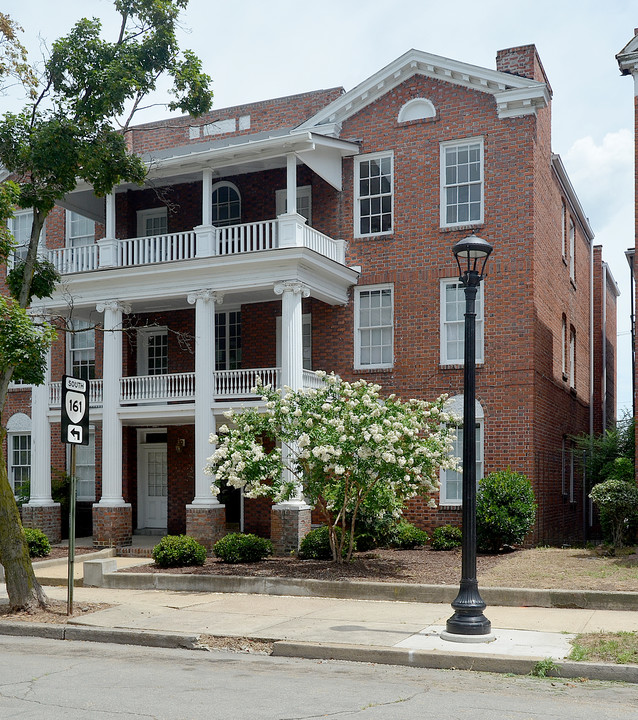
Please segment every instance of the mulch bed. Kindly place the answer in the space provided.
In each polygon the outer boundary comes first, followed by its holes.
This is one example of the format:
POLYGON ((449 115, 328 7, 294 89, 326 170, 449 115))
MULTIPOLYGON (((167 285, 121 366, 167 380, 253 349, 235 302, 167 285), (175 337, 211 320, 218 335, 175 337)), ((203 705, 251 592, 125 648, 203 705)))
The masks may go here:
MULTIPOLYGON (((233 565, 224 563, 216 558, 208 558, 203 566, 171 568, 161 568, 154 564, 128 568, 125 572, 239 576, 334 580, 351 580, 385 582, 403 582, 427 584, 458 584, 461 571, 461 549, 436 552, 427 548, 413 550, 379 549, 365 553, 357 553, 350 563, 338 564, 331 561, 301 560, 295 557, 284 557, 270 558, 260 562, 233 565)), ((481 573, 501 562, 503 556, 479 555, 477 559, 477 572, 481 573)))

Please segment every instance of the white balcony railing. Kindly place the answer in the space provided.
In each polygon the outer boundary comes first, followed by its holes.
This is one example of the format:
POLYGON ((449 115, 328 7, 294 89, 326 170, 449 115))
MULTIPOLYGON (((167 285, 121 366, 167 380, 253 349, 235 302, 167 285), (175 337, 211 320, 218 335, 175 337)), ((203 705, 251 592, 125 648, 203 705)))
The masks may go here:
MULTIPOLYGON (((120 378, 120 401, 121 405, 140 404, 154 404, 158 405, 174 402, 193 402, 195 398, 195 372, 148 376, 134 376, 120 378)), ((257 397, 253 391, 260 381, 262 385, 269 385, 275 389, 281 386, 281 368, 255 368, 257 369, 223 370, 214 372, 214 396, 211 400, 225 400, 238 398, 257 397)), ((103 391, 103 379, 93 379, 89 385, 89 404, 93 407, 102 405, 103 391)), ((61 403, 61 382, 51 382, 49 389, 49 399, 50 407, 57 408, 61 403)), ((303 386, 307 388, 319 388, 323 382, 313 371, 303 370, 303 386)))
POLYGON ((86 245, 73 247, 67 247, 48 251, 48 259, 56 268, 60 274, 65 274, 92 271, 98 269, 99 265, 98 246, 97 244, 86 245))
POLYGON ((195 258, 196 246, 196 234, 192 232, 186 232, 121 240, 118 243, 118 264, 123 267, 128 266, 143 265, 195 258))
POLYGON ((345 263, 345 246, 343 240, 335 240, 304 224, 296 223, 293 231, 287 233, 283 239, 281 223, 285 221, 283 216, 279 219, 221 227, 209 227, 191 231, 154 236, 115 240, 102 240, 95 244, 49 250, 47 256, 61 274, 77 273, 107 268, 136 266, 184 260, 213 255, 234 255, 274 249, 285 246, 303 246, 340 263, 345 263))
POLYGON ((146 376, 138 376, 124 377, 120 379, 120 400, 121 404, 136 403, 145 403, 160 404, 177 401, 193 401, 195 396, 195 372, 146 376))
POLYGON ((262 385, 271 385, 274 389, 280 385, 281 368, 260 368, 258 369, 232 370, 215 371, 215 388, 214 392, 216 399, 225 399, 239 397, 246 397, 256 394, 252 391, 257 385, 259 380, 262 385))
MULTIPOLYGON (((102 379, 93 379, 89 381, 89 406, 93 407, 102 405, 103 393, 103 383, 102 379)), ((51 407, 59 407, 61 404, 61 382, 51 382, 49 386, 49 403, 51 407)))
POLYGON ((226 255, 274 249, 278 246, 277 221, 272 220, 217 228, 215 232, 216 238, 215 245, 217 255, 226 255))

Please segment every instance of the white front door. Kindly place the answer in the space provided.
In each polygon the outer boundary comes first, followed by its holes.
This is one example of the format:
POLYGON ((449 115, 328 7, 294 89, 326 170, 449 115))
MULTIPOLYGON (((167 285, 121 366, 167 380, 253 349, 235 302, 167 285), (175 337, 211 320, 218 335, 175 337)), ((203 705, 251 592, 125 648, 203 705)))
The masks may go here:
MULTIPOLYGON (((165 442, 138 442, 138 529, 151 528, 165 529, 167 525, 167 446, 165 442)), ((143 435, 139 440, 144 440, 143 435)))

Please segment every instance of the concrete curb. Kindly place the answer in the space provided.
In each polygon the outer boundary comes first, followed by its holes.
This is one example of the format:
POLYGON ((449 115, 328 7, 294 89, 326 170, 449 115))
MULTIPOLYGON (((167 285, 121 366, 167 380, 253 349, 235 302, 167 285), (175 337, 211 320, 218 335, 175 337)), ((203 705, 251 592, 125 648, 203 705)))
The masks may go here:
MULTIPOLYGON (((414 650, 341 644, 277 641, 274 645, 272 654, 276 656, 326 660, 336 660, 417 667, 435 669, 452 669, 522 675, 529 675, 536 664, 542 657, 525 658, 502 655, 462 655, 452 652, 414 650)), ((557 669, 547 673, 548 677, 573 678, 586 678, 592 680, 638 683, 638 666, 556 661, 557 669)))
MULTIPOLYGON (((98 576, 92 575, 92 585, 114 589, 158 590, 279 595, 302 597, 327 597, 343 599, 375 600, 450 604, 458 594, 458 585, 425 585, 401 583, 379 583, 360 581, 349 582, 261 577, 192 575, 161 573, 105 572, 98 576)), ((481 589, 481 595, 488 605, 511 607, 536 607, 602 610, 635 610, 638 606, 638 592, 622 592, 559 590, 524 588, 503 588, 487 587, 481 589)), ((103 561, 95 561, 94 567, 103 561)))
POLYGON ((199 643, 199 635, 191 635, 143 630, 77 626, 72 624, 31 623, 27 622, 4 622, 0 623, 0 635, 25 636, 74 641, 83 641, 122 644, 152 647, 193 649, 201 649, 199 643))
MULTIPOLYGON (((76 554, 75 559, 76 564, 83 563, 89 560, 95 560, 112 557, 116 556, 116 548, 105 548, 105 549, 80 555, 76 554)), ((68 560, 64 558, 56 558, 54 559, 45 559, 41 560, 33 559, 32 563, 35 571, 50 567, 57 567, 68 564, 68 560)), ((4 568, 0 563, 0 583, 4 581, 5 577, 4 572, 4 568)), ((52 585, 61 584, 51 578, 51 582, 43 583, 52 585)), ((63 584, 67 584, 66 578, 63 584)))

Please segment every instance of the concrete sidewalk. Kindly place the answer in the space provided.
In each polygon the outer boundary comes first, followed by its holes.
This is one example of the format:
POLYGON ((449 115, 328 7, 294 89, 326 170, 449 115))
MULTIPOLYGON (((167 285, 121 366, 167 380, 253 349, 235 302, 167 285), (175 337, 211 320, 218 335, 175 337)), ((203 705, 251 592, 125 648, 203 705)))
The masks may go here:
MULTIPOLYGON (((569 662, 565 660, 571 649, 569 641, 576 633, 603 631, 638 631, 638 613, 634 610, 572 609, 489 605, 485 613, 492 623, 494 640, 487 643, 458 643, 441 640, 440 633, 452 612, 448 603, 354 599, 339 597, 294 596, 278 594, 250 594, 234 592, 189 592, 172 590, 75 587, 74 603, 97 602, 112 604, 112 608, 70 619, 69 624, 57 626, 0 621, 0 633, 23 634, 43 634, 68 639, 198 648, 200 636, 237 637, 274 641, 273 654, 326 659, 336 659, 443 668, 451 667, 510 673, 529 673, 538 660, 552 658, 560 667, 561 677, 584 677, 638 682, 638 667, 569 662)), ((66 562, 46 566, 36 564, 38 576, 51 585, 45 589, 51 598, 65 601, 67 588, 50 584, 56 575, 66 583, 66 562)), ((148 561, 138 558, 116 558, 118 569, 148 561)), ((76 559, 76 579, 80 578, 82 555, 76 559)), ((0 585, 0 603, 7 596, 4 587, 0 585)), ((171 575, 174 580, 189 576, 171 575)))

